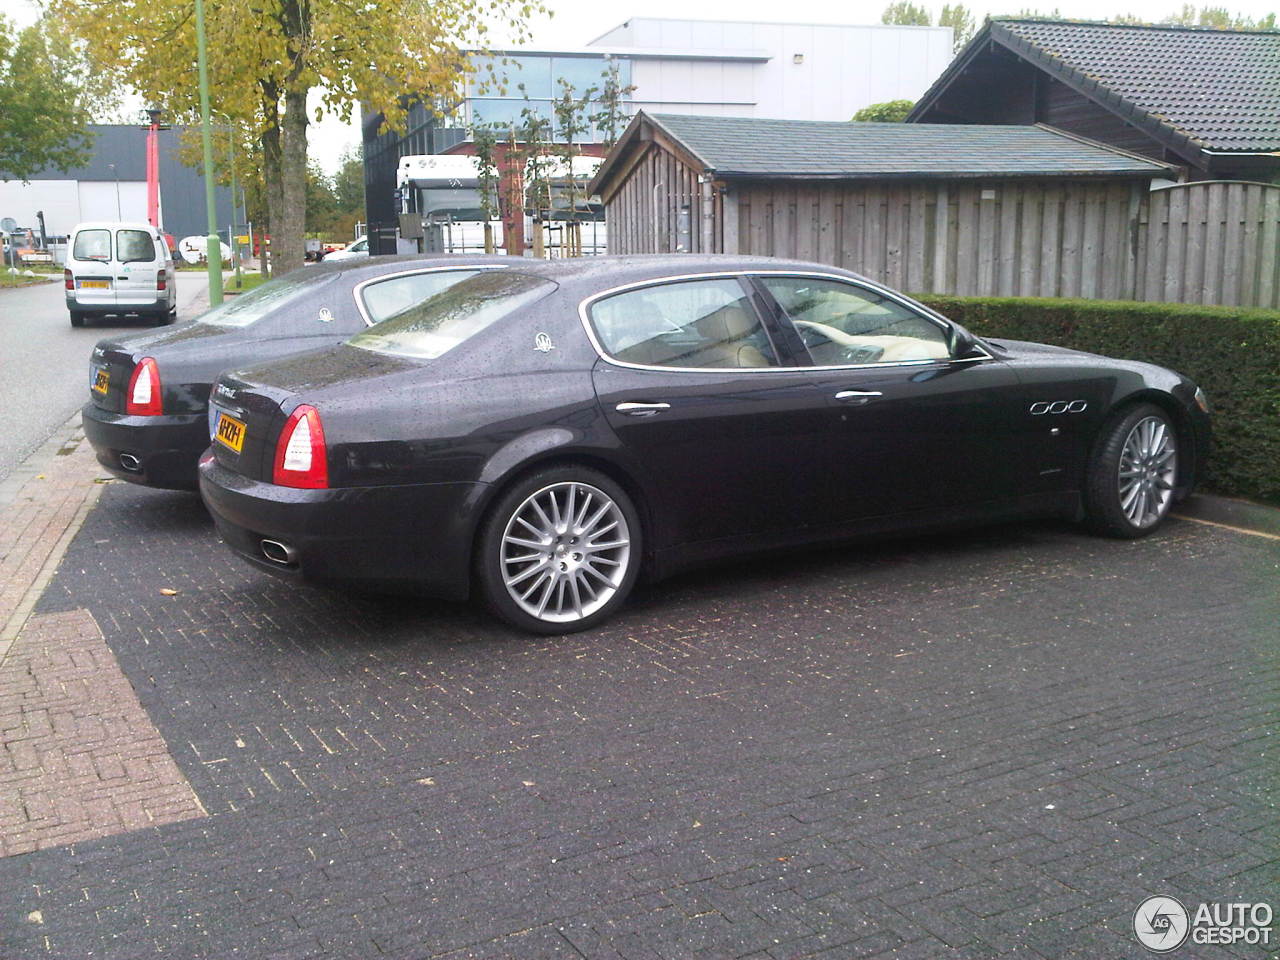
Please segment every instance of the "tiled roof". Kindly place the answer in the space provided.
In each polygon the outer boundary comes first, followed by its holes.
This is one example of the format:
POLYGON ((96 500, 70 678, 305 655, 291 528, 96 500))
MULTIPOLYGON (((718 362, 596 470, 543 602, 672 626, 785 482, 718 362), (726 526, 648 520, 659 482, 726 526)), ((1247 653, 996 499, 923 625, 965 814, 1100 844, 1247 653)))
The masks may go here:
POLYGON ((1158 176, 1170 171, 1165 165, 1040 126, 924 124, 800 121, 661 114, 649 117, 719 176, 846 178, 1092 176, 1158 176))
POLYGON ((1205 148, 1227 151, 1280 151, 1280 31, 1243 31, 1167 26, 1149 26, 999 18, 990 23, 991 38, 1112 109, 1126 119, 1157 123, 1205 148))

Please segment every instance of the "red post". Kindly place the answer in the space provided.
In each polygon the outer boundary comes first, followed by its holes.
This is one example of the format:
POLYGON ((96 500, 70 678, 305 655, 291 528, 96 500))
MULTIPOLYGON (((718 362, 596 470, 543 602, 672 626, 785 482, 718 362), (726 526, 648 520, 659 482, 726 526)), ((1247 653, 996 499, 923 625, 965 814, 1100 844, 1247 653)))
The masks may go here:
POLYGON ((148 129, 147 142, 147 198, 148 222, 155 227, 159 227, 158 141, 159 124, 153 121, 148 129))

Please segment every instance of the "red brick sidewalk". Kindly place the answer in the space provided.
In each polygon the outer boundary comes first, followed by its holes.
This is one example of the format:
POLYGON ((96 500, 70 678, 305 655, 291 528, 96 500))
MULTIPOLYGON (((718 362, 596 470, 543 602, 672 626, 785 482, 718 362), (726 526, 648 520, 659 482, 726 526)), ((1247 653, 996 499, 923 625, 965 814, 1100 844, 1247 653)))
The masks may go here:
POLYGON ((86 516, 98 500, 104 478, 83 435, 68 425, 59 440, 46 446, 20 478, 10 480, 0 515, 0 857, 96 838, 133 829, 205 815, 204 809, 171 757, 87 610, 32 617, 32 610, 86 516))

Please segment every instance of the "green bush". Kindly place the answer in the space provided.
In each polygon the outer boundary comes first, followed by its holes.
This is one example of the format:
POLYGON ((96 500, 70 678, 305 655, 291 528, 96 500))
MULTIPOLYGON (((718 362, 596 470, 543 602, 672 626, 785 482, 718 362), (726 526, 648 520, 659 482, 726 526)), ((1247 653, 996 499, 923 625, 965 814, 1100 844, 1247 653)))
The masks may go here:
POLYGON ((1213 413, 1214 445, 1203 479, 1203 489, 1229 495, 1280 502, 1280 312, 1238 308, 1119 301, 1115 302, 1070 299, 982 298, 924 295, 921 301, 980 335, 1037 341, 1100 354, 1154 363, 1181 372, 1196 381, 1208 395, 1213 413))

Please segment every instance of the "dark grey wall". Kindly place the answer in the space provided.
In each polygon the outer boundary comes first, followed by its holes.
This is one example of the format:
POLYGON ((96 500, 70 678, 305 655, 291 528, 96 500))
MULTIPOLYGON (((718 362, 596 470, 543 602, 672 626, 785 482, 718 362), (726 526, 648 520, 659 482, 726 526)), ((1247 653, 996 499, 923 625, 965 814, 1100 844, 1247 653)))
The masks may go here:
MULTIPOLYGON (((204 184, 200 168, 183 165, 179 158, 179 136, 182 128, 176 127, 159 132, 160 187, 164 229, 179 239, 189 235, 204 235, 207 231, 204 184)), ((94 137, 93 154, 88 164, 63 171, 50 169, 32 174, 31 179, 98 181, 110 182, 118 178, 123 181, 146 181, 146 129, 140 125, 92 125, 90 130, 94 137), (116 164, 116 170, 110 169, 109 164, 116 164)), ((215 208, 219 229, 225 229, 231 218, 231 201, 229 187, 217 186, 215 194, 215 208)))

